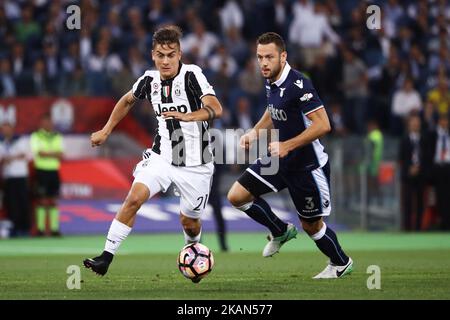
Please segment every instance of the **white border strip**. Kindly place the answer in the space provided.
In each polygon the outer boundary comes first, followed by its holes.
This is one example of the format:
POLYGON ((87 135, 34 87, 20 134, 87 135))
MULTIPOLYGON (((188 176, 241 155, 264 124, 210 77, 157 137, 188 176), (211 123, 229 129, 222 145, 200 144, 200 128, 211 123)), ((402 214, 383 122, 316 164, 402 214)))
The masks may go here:
POLYGON ((278 190, 271 184, 266 180, 260 176, 255 172, 249 168, 245 169, 259 180, 265 184, 273 190, 274 192, 278 192, 278 190))
POLYGON ((318 110, 325 107, 323 106, 325 105, 322 105, 312 110, 307 112, 308 113, 304 113, 305 116, 318 110))

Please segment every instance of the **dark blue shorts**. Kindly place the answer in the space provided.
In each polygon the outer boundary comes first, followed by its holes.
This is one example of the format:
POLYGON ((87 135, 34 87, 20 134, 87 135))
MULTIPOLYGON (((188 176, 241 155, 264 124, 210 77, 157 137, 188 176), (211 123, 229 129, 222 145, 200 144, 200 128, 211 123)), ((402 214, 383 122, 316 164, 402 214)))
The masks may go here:
POLYGON ((329 161, 322 168, 318 168, 311 171, 289 171, 281 169, 275 174, 271 175, 265 175, 261 173, 261 168, 264 166, 259 159, 254 163, 239 177, 238 182, 255 197, 257 197, 272 192, 277 192, 287 188, 295 206, 298 214, 302 218, 311 218, 330 215, 331 210, 330 185, 330 172, 329 161))

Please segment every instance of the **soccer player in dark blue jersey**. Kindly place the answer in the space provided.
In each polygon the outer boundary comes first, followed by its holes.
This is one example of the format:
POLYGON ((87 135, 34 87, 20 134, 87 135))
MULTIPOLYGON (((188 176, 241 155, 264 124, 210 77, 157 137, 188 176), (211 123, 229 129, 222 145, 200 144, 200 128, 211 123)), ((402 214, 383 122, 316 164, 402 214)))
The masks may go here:
POLYGON ((277 33, 269 32, 260 36, 257 41, 257 57, 262 74, 266 80, 267 110, 252 130, 241 137, 240 143, 243 148, 248 148, 258 137, 261 129, 278 129, 279 141, 269 143, 269 157, 279 157, 279 170, 274 174, 264 174, 265 159, 259 159, 247 169, 233 185, 227 195, 231 204, 270 230, 269 241, 263 251, 263 256, 268 257, 277 253, 283 244, 297 236, 297 228, 291 223, 285 223, 274 214, 269 205, 261 196, 270 192, 277 192, 287 187, 295 206, 303 229, 315 242, 317 246, 329 259, 329 265, 313 278, 338 278, 352 271, 353 261, 343 251, 333 230, 323 222, 323 217, 329 215, 331 210, 330 187, 330 167, 328 157, 318 139, 330 131, 329 119, 322 103, 310 80, 299 72, 291 68, 287 61, 287 54, 284 41, 277 33))

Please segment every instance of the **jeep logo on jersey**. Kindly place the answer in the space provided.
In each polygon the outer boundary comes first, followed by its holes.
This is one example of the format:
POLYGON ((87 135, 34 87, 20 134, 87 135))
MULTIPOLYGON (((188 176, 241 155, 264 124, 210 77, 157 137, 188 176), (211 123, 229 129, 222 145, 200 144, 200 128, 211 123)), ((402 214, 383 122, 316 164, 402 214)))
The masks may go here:
POLYGON ((300 101, 309 101, 313 96, 313 94, 311 93, 305 93, 300 99, 300 101))
POLYGON ((287 116, 285 111, 281 109, 274 108, 272 104, 270 104, 268 108, 268 110, 270 114, 272 119, 280 121, 285 121, 287 120, 287 116))
POLYGON ((174 111, 182 113, 187 113, 188 111, 187 107, 184 105, 177 106, 163 107, 161 109, 161 105, 159 103, 158 106, 155 111, 156 116, 160 117, 163 112, 174 111))

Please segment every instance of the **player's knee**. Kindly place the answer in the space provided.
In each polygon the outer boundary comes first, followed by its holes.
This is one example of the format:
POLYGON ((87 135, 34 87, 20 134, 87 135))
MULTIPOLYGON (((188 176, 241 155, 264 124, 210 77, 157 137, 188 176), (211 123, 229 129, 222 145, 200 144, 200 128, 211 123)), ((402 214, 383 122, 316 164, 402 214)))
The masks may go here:
POLYGON ((251 196, 249 197, 244 194, 238 190, 233 186, 229 191, 227 195, 228 201, 235 207, 240 207, 245 204, 252 201, 251 196))
POLYGON ((129 194, 126 199, 125 202, 124 206, 127 210, 128 209, 135 211, 139 210, 139 209, 144 201, 137 195, 133 194, 129 194))
POLYGON ((303 230, 309 235, 313 235, 317 233, 321 230, 322 226, 323 225, 322 220, 313 221, 309 221, 302 219, 301 221, 303 230))
POLYGON ((230 203, 235 207, 239 205, 240 201, 239 197, 236 192, 232 189, 230 189, 227 195, 227 198, 230 203))

